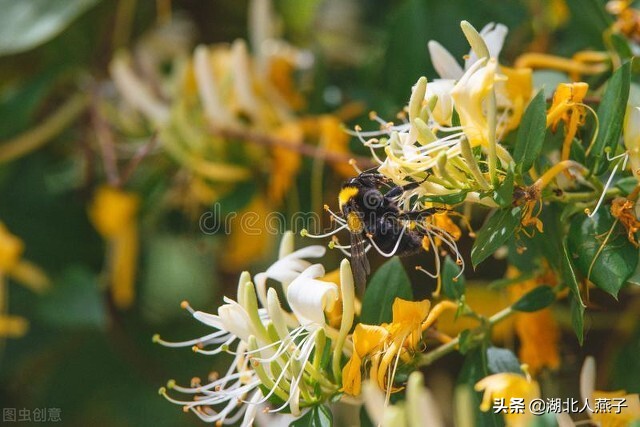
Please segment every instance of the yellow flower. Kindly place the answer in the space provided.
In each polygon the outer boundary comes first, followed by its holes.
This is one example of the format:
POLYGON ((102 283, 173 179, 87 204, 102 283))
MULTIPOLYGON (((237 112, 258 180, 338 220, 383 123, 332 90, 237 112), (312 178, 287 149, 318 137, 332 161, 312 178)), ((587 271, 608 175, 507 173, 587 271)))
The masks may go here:
POLYGON ((640 172, 640 108, 636 106, 628 106, 625 116, 623 132, 623 139, 625 147, 629 156, 629 163, 633 174, 637 177, 640 172))
POLYGON ((528 410, 529 401, 540 397, 540 389, 538 383, 532 380, 529 376, 525 376, 513 373, 498 373, 484 378, 475 384, 475 391, 484 391, 483 399, 479 408, 485 412, 490 410, 495 399, 503 400, 507 406, 512 398, 517 399, 524 399, 524 409, 523 413, 504 413, 505 422, 507 427, 526 427, 533 416, 528 410))
POLYGON ((98 233, 107 241, 107 266, 109 285, 114 303, 117 307, 122 309, 130 307, 134 300, 135 290, 134 291, 138 252, 138 239, 137 218, 140 202, 139 195, 108 186, 103 186, 97 190, 93 201, 89 209, 89 216, 98 233))
POLYGON ((588 90, 588 84, 583 82, 575 83, 560 83, 554 95, 552 104, 547 114, 547 125, 555 132, 560 121, 564 122, 564 129, 565 137, 563 143, 561 160, 568 160, 569 158, 571 144, 580 126, 585 125, 587 106, 582 102, 588 90))
MULTIPOLYGON (((268 192, 271 201, 276 204, 280 203, 290 188, 301 164, 300 153, 284 147, 274 146, 271 151, 272 157, 272 164, 268 192)), ((290 122, 282 126, 276 131, 274 136, 293 145, 298 145, 303 143, 304 134, 302 129, 296 122, 290 122)))
POLYGON ((640 398, 639 394, 627 394, 625 390, 611 391, 601 391, 595 390, 596 374, 596 366, 595 359, 590 356, 585 359, 581 372, 580 379, 580 390, 582 399, 589 402, 587 413, 592 420, 598 425, 602 427, 626 427, 633 421, 640 420, 640 398), (599 399, 605 399, 613 405, 613 408, 607 405, 603 408, 598 406, 600 401, 599 399), (619 410, 616 403, 621 403, 619 410))
MULTIPOLYGON (((475 312, 482 316, 489 317, 500 311, 510 305, 506 295, 503 292, 491 289, 486 286, 467 285, 465 292, 465 301, 471 307, 473 307, 475 312)), ((481 326, 481 320, 466 316, 458 316, 457 319, 453 310, 442 315, 438 320, 438 330, 443 333, 449 336, 456 336, 466 329, 474 329, 481 326)), ((501 322, 497 323, 491 330, 491 337, 494 342, 504 342, 513 337, 514 325, 514 315, 501 322)))
MULTIPOLYGON (((535 312, 529 313, 519 312, 514 315, 515 329, 520 341, 519 359, 528 366, 533 376, 543 368, 557 369, 560 365, 559 343, 560 339, 560 332, 559 327, 550 309, 546 308, 535 312)), ((555 279, 549 274, 548 277, 525 280, 509 287, 509 295, 511 302, 515 302, 528 292, 544 283, 550 284, 555 279)), ((515 267, 509 266, 505 277, 512 279, 522 275, 515 267)))
POLYGON ((353 336, 354 351, 350 359, 343 369, 342 375, 343 381, 343 391, 348 394, 356 396, 360 394, 361 389, 362 375, 361 371, 363 359, 375 351, 379 351, 383 346, 390 333, 383 326, 371 325, 357 324, 354 331, 353 336))
POLYGON ((244 208, 239 212, 235 220, 231 221, 230 233, 225 243, 225 249, 221 255, 220 265, 225 271, 236 272, 246 267, 251 263, 258 261, 266 255, 272 242, 273 234, 266 231, 268 216, 271 211, 269 206, 263 196, 258 195, 244 208))
MULTIPOLYGON (((497 87, 496 94, 499 98, 504 93, 509 100, 510 114, 504 126, 504 130, 511 131, 519 126, 523 113, 530 99, 533 90, 532 77, 532 70, 527 68, 513 68, 501 66, 500 73, 506 77, 506 81, 497 83, 497 87), (497 90, 503 86, 505 90, 497 90)), ((498 101, 498 105, 505 104, 498 101)))
MULTIPOLYGON (((447 212, 440 212, 434 214, 427 218, 427 223, 445 231, 449 234, 454 241, 458 241, 462 234, 462 232, 458 225, 452 220, 447 212)), ((430 247, 430 241, 426 236, 423 240, 423 247, 428 251, 430 247)), ((433 242, 439 247, 443 241, 439 237, 435 237, 433 242)))
POLYGON ((498 67, 496 59, 482 59, 469 68, 451 91, 451 95, 454 101, 456 110, 459 115, 461 124, 466 135, 472 147, 479 146, 487 146, 489 142, 489 128, 485 111, 485 101, 494 89, 494 85, 497 79, 497 71, 498 67))
POLYGON ((10 277, 18 282, 34 291, 39 292, 46 290, 50 284, 48 277, 36 266, 21 258, 24 251, 24 244, 22 240, 9 232, 2 222, 0 222, 0 338, 9 337, 18 337, 22 336, 27 332, 28 326, 28 321, 20 316, 14 316, 6 314, 8 307, 7 294, 5 276, 10 277))
MULTIPOLYGON (((327 323, 331 326, 337 329, 340 327, 343 309, 342 299, 338 299, 330 309, 325 309, 325 314, 327 318, 327 323)), ((341 286, 341 270, 338 268, 328 273, 319 280, 334 283, 340 290, 341 286)), ((355 314, 359 315, 361 311, 361 302, 355 297, 354 306, 355 314)))
POLYGON ((637 231, 640 230, 640 222, 636 216, 635 209, 636 202, 628 198, 620 197, 616 197, 611 203, 610 211, 613 217, 615 217, 623 226, 627 231, 627 235, 628 239, 634 246, 639 247, 640 245, 635 236, 637 231))
POLYGON ((360 395, 362 377, 361 370, 365 358, 371 362, 370 376, 380 389, 390 392, 398 391, 393 385, 395 374, 400 360, 407 363, 411 358, 411 354, 418 350, 423 331, 434 323, 437 318, 447 309, 457 308, 456 304, 445 301, 434 306, 432 311, 430 301, 426 300, 414 302, 396 298, 392 307, 392 322, 388 324, 376 325, 357 324, 353 334, 354 351, 351 358, 343 370, 343 389, 347 394, 360 395))

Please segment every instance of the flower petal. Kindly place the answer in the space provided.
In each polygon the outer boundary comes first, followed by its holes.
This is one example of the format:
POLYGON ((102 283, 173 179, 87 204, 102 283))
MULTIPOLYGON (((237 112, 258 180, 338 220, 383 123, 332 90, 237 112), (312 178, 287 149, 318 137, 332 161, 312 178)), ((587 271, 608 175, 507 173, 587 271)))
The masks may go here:
POLYGON ((307 326, 313 324, 321 326, 326 325, 324 311, 326 309, 331 310, 334 304, 339 298, 339 292, 338 288, 335 284, 315 279, 324 276, 325 273, 323 265, 316 264, 309 267, 290 284, 287 290, 287 299, 293 311, 303 326, 307 326))
POLYGON ((433 66, 434 68, 441 78, 457 80, 462 77, 464 71, 449 51, 436 41, 432 40, 428 42, 428 48, 433 66))

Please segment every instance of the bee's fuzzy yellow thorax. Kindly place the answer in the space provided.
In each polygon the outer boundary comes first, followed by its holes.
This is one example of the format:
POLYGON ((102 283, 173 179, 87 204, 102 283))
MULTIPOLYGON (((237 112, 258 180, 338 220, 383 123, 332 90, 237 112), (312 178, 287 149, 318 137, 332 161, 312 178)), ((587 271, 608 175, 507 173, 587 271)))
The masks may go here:
POLYGON ((338 197, 339 201, 339 206, 342 211, 343 206, 348 203, 349 200, 358 194, 358 188, 354 187, 344 187, 340 192, 338 197))

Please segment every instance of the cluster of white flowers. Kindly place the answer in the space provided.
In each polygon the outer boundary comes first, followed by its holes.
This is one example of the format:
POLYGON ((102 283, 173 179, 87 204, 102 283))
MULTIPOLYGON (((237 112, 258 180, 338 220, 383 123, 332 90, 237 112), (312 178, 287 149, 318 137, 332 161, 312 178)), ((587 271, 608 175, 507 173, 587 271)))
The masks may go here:
POLYGON ((340 362, 342 354, 350 355, 353 345, 346 337, 352 326, 354 314, 354 285, 349 264, 345 259, 340 268, 340 285, 318 279, 326 275, 322 264, 312 264, 305 259, 322 257, 326 249, 321 246, 311 246, 293 251, 293 233, 285 233, 281 244, 279 260, 264 272, 256 275, 254 284, 246 271, 240 276, 236 301, 227 297, 216 315, 194 310, 184 301, 183 306, 199 321, 212 328, 213 332, 197 339, 180 342, 168 342, 154 335, 154 341, 168 347, 192 347, 195 352, 211 356, 224 352, 235 355, 228 371, 218 378, 215 374, 208 384, 193 383, 190 387, 179 386, 172 380, 159 391, 169 400, 195 413, 204 421, 232 424, 242 419, 242 425, 251 425, 260 405, 269 403, 268 412, 278 412, 286 409, 294 415, 299 415, 303 409, 327 400, 338 392, 340 362), (325 310, 331 310, 340 299, 342 303, 342 322, 338 331, 325 322, 325 310), (279 300, 276 287, 267 287, 267 278, 277 281, 291 311, 285 310, 279 300), (182 400, 170 396, 167 388, 194 398, 182 400), (334 355, 333 360, 327 363, 321 359, 328 345, 334 355))
MULTIPOLYGON (((508 30, 503 24, 487 24, 479 34, 469 23, 463 21, 461 27, 471 46, 463 68, 447 50, 434 40, 428 44, 433 65, 441 78, 430 81, 423 77, 414 85, 403 124, 396 125, 386 122, 375 114, 371 116, 381 124, 381 131, 362 132, 358 127, 354 133, 371 151, 373 157, 380 164, 379 171, 400 185, 413 181, 423 183, 405 196, 407 200, 416 200, 414 196, 443 195, 465 191, 467 200, 492 205, 491 198, 484 198, 478 193, 491 189, 504 173, 505 167, 513 162, 509 152, 498 143, 504 135, 517 126, 532 92, 531 69, 509 69, 498 64, 498 57, 508 30), (484 162, 488 163, 489 175, 482 171, 487 169, 479 165, 484 162), (482 155, 474 151, 474 147, 480 147, 482 155), (379 156, 378 149, 384 149, 384 156, 379 156), (503 167, 500 171, 498 161, 503 167)), ((423 206, 404 206, 408 209, 418 209, 423 206)))

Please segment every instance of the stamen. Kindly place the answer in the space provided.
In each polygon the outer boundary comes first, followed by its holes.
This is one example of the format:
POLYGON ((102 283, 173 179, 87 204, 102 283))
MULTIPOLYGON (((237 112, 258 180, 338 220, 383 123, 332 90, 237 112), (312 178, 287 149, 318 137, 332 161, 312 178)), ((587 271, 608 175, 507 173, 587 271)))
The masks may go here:
POLYGON ((406 230, 407 226, 405 225, 404 225, 402 230, 395 245, 393 249, 390 253, 387 253, 383 251, 377 245, 370 234, 368 235, 369 239, 372 245, 375 247, 379 254, 385 257, 391 257, 396 253, 398 249, 403 236, 406 230))
POLYGON ((621 162, 618 162, 615 166, 609 177, 607 181, 600 197, 593 212, 589 213, 587 217, 592 218, 597 212, 601 205, 604 200, 607 191, 617 170, 620 165, 621 162))
POLYGON ((305 229, 301 230, 301 236, 303 237, 320 238, 324 238, 329 237, 335 234, 341 230, 346 228, 349 226, 345 223, 336 229, 324 234, 316 235, 310 234, 307 229, 305 229))

